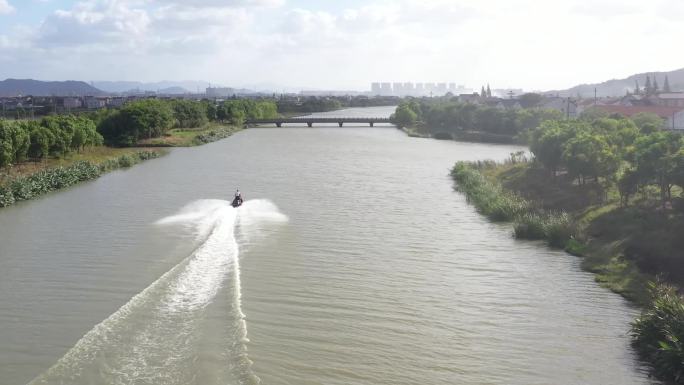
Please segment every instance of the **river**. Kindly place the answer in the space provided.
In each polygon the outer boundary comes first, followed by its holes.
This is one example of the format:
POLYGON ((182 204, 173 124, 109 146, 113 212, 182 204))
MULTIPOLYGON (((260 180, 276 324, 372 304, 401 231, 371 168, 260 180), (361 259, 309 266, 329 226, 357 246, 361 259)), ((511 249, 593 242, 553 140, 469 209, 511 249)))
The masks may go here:
MULTIPOLYGON (((636 313, 622 298, 595 284, 592 274, 580 271, 579 259, 537 243, 512 239, 510 226, 486 222, 454 188, 447 172, 456 160, 503 159, 519 147, 409 138, 393 127, 251 128, 222 141, 195 148, 175 148, 169 155, 33 201, 0 210, 0 376, 2 384, 335 384, 526 384, 650 384, 629 346, 628 329, 636 313), (227 202, 238 185, 247 201, 236 211, 227 202)), ((384 107, 317 114, 323 116, 387 116, 393 109, 384 107)))

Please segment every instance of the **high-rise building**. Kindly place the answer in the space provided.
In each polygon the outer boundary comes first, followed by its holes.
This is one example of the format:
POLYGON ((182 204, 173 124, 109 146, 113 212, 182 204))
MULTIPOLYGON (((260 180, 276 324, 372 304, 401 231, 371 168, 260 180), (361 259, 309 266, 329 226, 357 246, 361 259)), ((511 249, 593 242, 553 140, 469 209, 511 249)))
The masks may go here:
POLYGON ((371 84, 371 91, 372 95, 380 95, 382 94, 381 83, 375 82, 371 84))

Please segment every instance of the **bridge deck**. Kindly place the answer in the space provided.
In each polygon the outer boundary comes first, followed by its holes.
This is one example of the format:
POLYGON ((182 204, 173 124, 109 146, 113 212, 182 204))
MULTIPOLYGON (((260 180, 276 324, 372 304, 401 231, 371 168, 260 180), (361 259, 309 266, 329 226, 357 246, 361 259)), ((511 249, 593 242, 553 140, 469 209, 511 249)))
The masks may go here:
POLYGON ((338 124, 341 128, 344 123, 363 123, 370 124, 371 127, 376 123, 391 123, 390 118, 359 117, 295 117, 293 118, 281 118, 249 120, 245 123, 249 125, 260 124, 275 124, 280 127, 284 124, 305 124, 311 127, 315 123, 329 123, 338 124))

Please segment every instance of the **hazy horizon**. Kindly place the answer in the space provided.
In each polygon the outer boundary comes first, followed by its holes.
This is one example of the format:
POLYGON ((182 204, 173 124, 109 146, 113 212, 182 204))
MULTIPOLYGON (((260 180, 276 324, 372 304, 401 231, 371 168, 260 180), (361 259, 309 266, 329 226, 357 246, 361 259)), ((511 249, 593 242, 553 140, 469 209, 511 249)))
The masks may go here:
POLYGON ((193 80, 234 87, 281 89, 368 90, 371 82, 452 82, 476 89, 487 82, 494 88, 522 88, 526 90, 552 90, 624 77, 643 72, 673 70, 684 66, 684 52, 675 49, 678 36, 684 36, 684 3, 673 0, 656 0, 648 4, 633 0, 565 1, 445 0, 418 1, 356 0, 323 4, 309 0, 87 0, 0 0, 0 62, 3 68, 2 78, 29 78, 41 80, 120 81, 156 82, 193 80))

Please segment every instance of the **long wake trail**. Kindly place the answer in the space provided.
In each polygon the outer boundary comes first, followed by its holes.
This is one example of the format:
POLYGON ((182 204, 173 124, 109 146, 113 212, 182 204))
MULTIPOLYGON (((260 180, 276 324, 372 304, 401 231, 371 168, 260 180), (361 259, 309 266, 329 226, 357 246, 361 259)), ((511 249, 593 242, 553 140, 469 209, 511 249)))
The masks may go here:
POLYGON ((199 246, 186 258, 167 272, 114 313, 87 333, 51 368, 33 380, 30 384, 85 384, 96 383, 119 384, 258 384, 260 379, 252 372, 247 350, 247 326, 241 306, 239 247, 235 232, 240 231, 240 239, 248 239, 258 233, 260 226, 267 222, 283 222, 288 219, 271 203, 265 200, 246 201, 239 209, 232 208, 228 202, 219 200, 200 200, 187 205, 176 215, 159 220, 156 224, 174 229, 182 226, 196 234, 199 246), (203 327, 207 324, 209 309, 224 294, 228 298, 226 320, 221 319, 221 329, 208 335, 203 327), (211 359, 207 358, 206 350, 219 353, 211 359), (207 341, 214 345, 207 349, 207 341))

